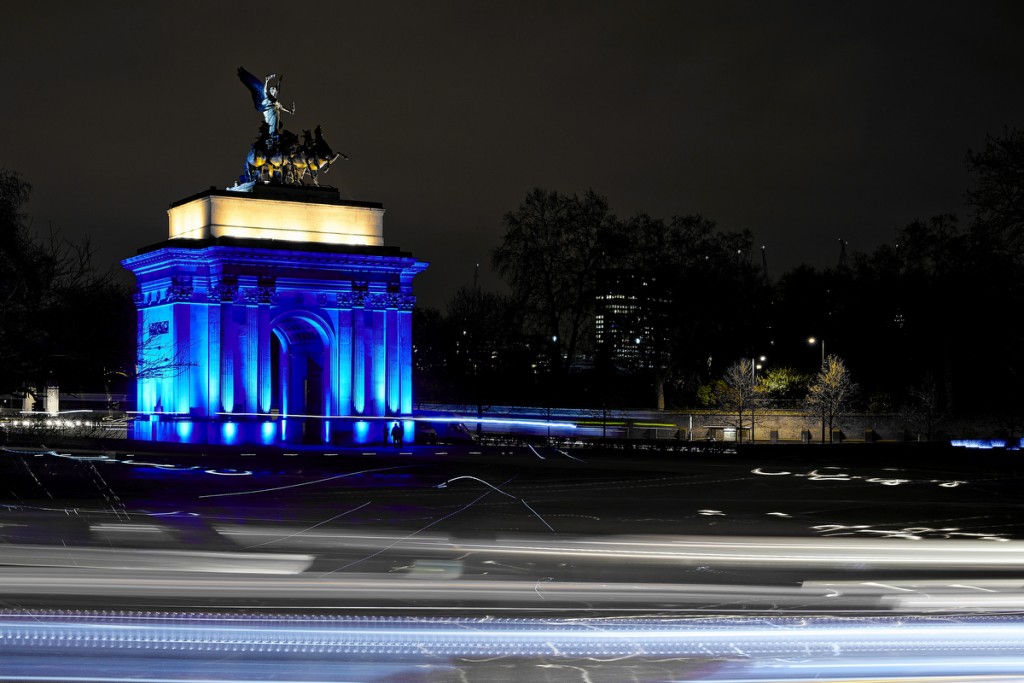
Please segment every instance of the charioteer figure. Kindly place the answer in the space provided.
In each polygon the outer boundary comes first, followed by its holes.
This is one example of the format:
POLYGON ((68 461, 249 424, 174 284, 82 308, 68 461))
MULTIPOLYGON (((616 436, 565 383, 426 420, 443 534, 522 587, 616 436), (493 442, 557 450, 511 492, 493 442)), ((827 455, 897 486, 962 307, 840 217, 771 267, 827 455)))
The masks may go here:
POLYGON ((259 135, 250 148, 240 182, 260 181, 278 184, 302 185, 307 175, 314 185, 319 185, 318 175, 327 171, 338 158, 348 158, 343 154, 335 153, 324 139, 319 124, 312 133, 303 130, 304 135, 301 144, 298 136, 282 127, 282 113, 295 114, 295 104, 289 109, 282 105, 278 98, 281 79, 272 73, 262 80, 240 66, 236 74, 249 91, 256 109, 263 117, 259 135))
POLYGON ((276 138, 282 130, 281 113, 294 114, 296 108, 293 102, 291 110, 279 103, 278 96, 281 79, 277 79, 277 85, 271 85, 271 80, 277 78, 276 74, 269 74, 262 83, 258 78, 240 66, 238 70, 238 77, 250 91, 255 107, 262 115, 267 126, 268 134, 271 138, 276 138))

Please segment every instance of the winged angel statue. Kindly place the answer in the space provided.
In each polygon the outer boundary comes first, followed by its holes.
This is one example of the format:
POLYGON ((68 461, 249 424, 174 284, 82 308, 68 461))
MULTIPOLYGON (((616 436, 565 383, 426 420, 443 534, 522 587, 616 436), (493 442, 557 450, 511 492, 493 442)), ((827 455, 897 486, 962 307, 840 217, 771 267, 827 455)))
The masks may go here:
POLYGON ((281 112, 292 114, 295 112, 295 105, 290 109, 285 108, 278 100, 277 96, 280 87, 281 79, 278 79, 276 86, 270 84, 272 79, 277 78, 276 74, 268 75, 262 83, 252 74, 240 66, 237 75, 250 91, 255 107, 262 115, 271 135, 279 135, 281 128, 281 112))
POLYGON ((296 108, 293 103, 290 109, 280 103, 278 96, 282 79, 275 74, 270 74, 261 80, 240 66, 237 72, 240 80, 250 92, 255 108, 264 117, 259 134, 250 148, 241 180, 245 182, 257 181, 279 184, 303 184, 307 174, 315 186, 319 185, 318 174, 329 170, 331 164, 339 158, 348 159, 346 155, 334 152, 323 138, 321 126, 317 125, 312 133, 304 129, 301 143, 296 134, 282 127, 282 113, 294 114, 296 108))

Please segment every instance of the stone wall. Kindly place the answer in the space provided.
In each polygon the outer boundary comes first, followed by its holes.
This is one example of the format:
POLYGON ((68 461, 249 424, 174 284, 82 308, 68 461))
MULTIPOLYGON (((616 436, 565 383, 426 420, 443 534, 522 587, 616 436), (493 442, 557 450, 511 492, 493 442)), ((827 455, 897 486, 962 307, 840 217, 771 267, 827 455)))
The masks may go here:
MULTIPOLYGON (((834 422, 834 439, 857 442, 892 441, 896 442, 927 441, 924 425, 911 425, 903 415, 892 413, 853 413, 840 415, 834 422)), ((789 411, 766 411, 754 413, 754 441, 760 443, 776 439, 781 442, 802 442, 806 438, 813 443, 822 441, 822 418, 789 411)), ((675 424, 679 431, 673 438, 700 440, 712 435, 717 439, 727 438, 722 427, 735 427, 738 417, 734 414, 707 412, 649 413, 647 418, 664 423, 666 427, 652 431, 650 438, 667 438, 672 432, 668 425, 675 424), (688 433, 692 423, 692 436, 688 433)), ((991 419, 964 418, 947 420, 933 427, 931 441, 959 438, 991 437, 1001 433, 1000 427, 991 419)), ((750 415, 744 414, 743 442, 750 441, 750 415)), ((825 440, 830 440, 826 423, 825 440)), ((637 418, 642 414, 634 413, 637 418)))

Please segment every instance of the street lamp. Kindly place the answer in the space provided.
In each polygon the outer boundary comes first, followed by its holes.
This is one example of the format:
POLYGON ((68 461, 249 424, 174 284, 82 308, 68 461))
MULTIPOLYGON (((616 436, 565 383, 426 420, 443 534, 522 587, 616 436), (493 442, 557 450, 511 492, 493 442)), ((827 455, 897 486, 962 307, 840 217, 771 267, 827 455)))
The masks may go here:
POLYGON ((760 355, 756 360, 751 358, 751 370, 752 380, 756 382, 756 371, 763 368, 762 362, 763 364, 767 359, 765 355, 760 355))
POLYGON ((818 340, 818 339, 812 336, 807 339, 808 344, 814 345, 820 341, 821 353, 821 365, 824 366, 825 362, 825 340, 823 339, 818 340))
MULTIPOLYGON (((755 359, 751 358, 751 377, 752 381, 751 388, 751 431, 750 440, 753 445, 755 438, 755 418, 756 402, 752 393, 756 390, 756 371, 762 369, 762 363, 766 360, 766 356, 762 355, 755 359)), ((739 430, 742 431, 742 423, 739 430)))
POLYGON ((554 389, 554 375, 556 358, 560 365, 560 351, 558 347, 558 335, 554 333, 551 337, 552 347, 552 357, 550 361, 548 376, 549 390, 547 393, 547 440, 550 445, 551 439, 551 425, 550 427, 554 389))
MULTIPOLYGON (((821 367, 823 371, 825 367, 825 341, 823 338, 819 340, 813 336, 808 338, 808 344, 813 345, 819 341, 820 341, 821 353, 821 367)), ((824 401, 821 402, 821 443, 825 444, 825 408, 824 401)))

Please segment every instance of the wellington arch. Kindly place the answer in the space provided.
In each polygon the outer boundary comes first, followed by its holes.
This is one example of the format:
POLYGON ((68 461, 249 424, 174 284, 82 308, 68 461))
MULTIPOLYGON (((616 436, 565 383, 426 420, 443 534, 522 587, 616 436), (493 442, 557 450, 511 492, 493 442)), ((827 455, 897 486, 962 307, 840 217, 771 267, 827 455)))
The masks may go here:
POLYGON ((211 189, 170 205, 168 240, 142 249, 121 263, 136 276, 138 360, 137 414, 132 433, 138 439, 216 443, 362 443, 379 439, 389 424, 403 422, 405 440, 412 440, 412 280, 428 265, 384 241, 382 204, 341 199, 336 188, 248 183, 229 189, 211 189))

